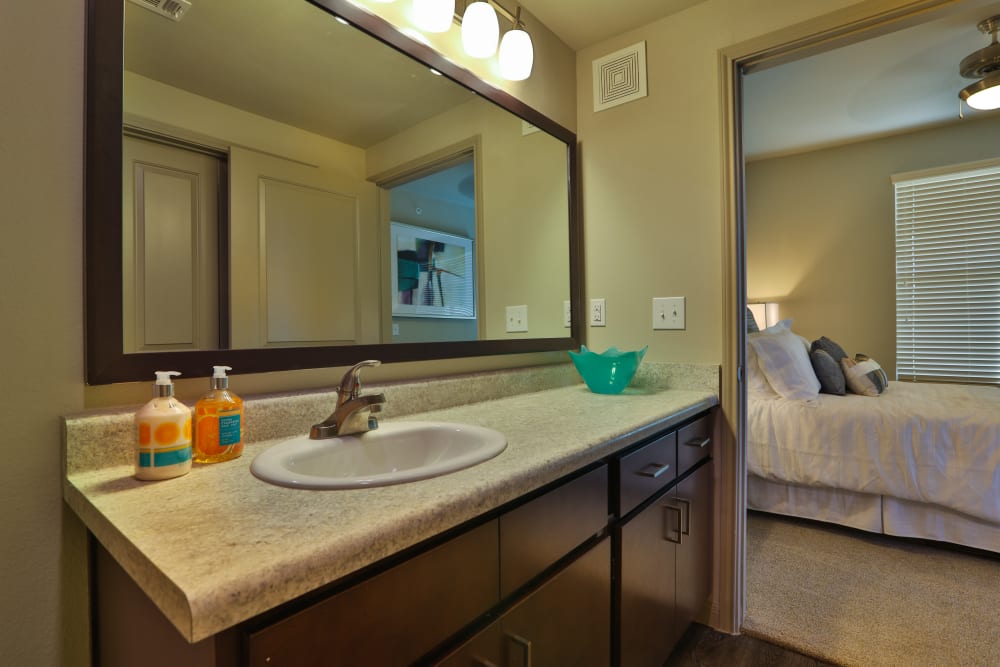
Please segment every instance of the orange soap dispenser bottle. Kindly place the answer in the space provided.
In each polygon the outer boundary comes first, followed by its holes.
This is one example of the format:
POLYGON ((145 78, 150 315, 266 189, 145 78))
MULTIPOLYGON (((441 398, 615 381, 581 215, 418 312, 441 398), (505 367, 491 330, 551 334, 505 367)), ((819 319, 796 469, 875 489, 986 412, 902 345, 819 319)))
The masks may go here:
POLYGON ((211 463, 225 461, 239 457, 243 450, 243 400, 229 389, 229 379, 225 372, 233 369, 227 366, 214 366, 211 381, 211 389, 195 403, 194 461, 201 463, 211 463))

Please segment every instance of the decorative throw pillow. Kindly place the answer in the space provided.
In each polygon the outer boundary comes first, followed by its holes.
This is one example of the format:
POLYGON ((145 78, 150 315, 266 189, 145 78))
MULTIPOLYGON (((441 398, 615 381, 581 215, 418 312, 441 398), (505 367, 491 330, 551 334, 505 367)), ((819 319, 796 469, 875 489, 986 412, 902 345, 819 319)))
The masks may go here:
POLYGON ((826 352, 839 365, 842 359, 849 356, 840 345, 826 337, 824 335, 811 343, 811 351, 822 350, 826 352))
POLYGON ((844 358, 841 362, 845 375, 847 387, 854 393, 866 396, 878 396, 885 391, 888 386, 888 379, 887 375, 877 362, 862 354, 858 354, 854 359, 844 358))
POLYGON ((777 324, 749 337, 749 342, 756 353, 759 365, 772 388, 784 398, 792 400, 805 400, 817 398, 820 384, 813 369, 807 352, 800 338, 790 330, 791 320, 783 320, 777 324))
POLYGON ((814 371, 820 384, 820 392, 837 395, 846 395, 846 378, 839 362, 834 360, 830 354, 822 349, 815 349, 810 354, 810 360, 814 371))

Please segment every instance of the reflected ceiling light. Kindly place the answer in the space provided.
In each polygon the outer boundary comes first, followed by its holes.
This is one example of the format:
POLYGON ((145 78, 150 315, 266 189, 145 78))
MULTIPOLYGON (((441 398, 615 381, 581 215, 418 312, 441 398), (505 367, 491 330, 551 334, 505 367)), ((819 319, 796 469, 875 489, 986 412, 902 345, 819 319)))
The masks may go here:
POLYGON ((499 63, 501 75, 507 80, 518 81, 526 79, 530 76, 533 64, 533 47, 530 36, 522 28, 520 17, 520 6, 514 16, 513 29, 504 34, 499 47, 499 63))
POLYGON ((438 33, 447 31, 452 24, 455 8, 455 0, 413 0, 414 20, 419 28, 428 32, 438 33))
POLYGON ((982 77, 980 80, 962 89, 959 93, 959 98, 975 110, 990 110, 1000 108, 1000 44, 998 44, 998 30, 1000 30, 1000 14, 980 21, 977 27, 982 33, 991 35, 990 45, 971 54, 963 59, 960 64, 960 72, 963 77, 976 79, 982 77))
POLYGON ((497 14, 492 5, 484 1, 475 1, 466 7, 461 23, 461 32, 463 48, 468 56, 475 58, 488 58, 496 52, 499 39, 499 23, 497 14))

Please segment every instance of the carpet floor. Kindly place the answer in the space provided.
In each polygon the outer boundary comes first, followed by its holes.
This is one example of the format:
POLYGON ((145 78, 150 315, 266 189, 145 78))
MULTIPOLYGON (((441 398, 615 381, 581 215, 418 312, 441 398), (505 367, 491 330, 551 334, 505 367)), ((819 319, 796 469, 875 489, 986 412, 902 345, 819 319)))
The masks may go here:
POLYGON ((998 666, 1000 657, 1000 558, 966 553, 822 524, 750 512, 747 524, 747 610, 743 632, 827 661, 846 666, 998 666))

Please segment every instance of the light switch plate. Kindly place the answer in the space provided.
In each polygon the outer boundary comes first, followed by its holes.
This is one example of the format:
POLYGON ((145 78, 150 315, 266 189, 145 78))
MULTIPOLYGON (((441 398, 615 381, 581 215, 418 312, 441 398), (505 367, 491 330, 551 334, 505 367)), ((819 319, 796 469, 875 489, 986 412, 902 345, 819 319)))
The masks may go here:
POLYGON ((667 298, 653 298, 652 325, 653 330, 681 330, 685 329, 685 297, 669 297, 667 298))
POLYGON ((563 324, 564 328, 570 328, 572 325, 572 316, 571 301, 567 300, 563 300, 563 324))
POLYGON ((605 298, 594 298, 590 300, 590 322, 591 326, 598 327, 606 326, 606 313, 605 298))
POLYGON ((393 336, 397 336, 400 335, 400 328, 398 323, 392 323, 391 331, 393 336))
POLYGON ((520 305, 516 306, 506 306, 506 331, 510 333, 528 332, 528 323, 527 319, 528 315, 526 305, 520 305))

